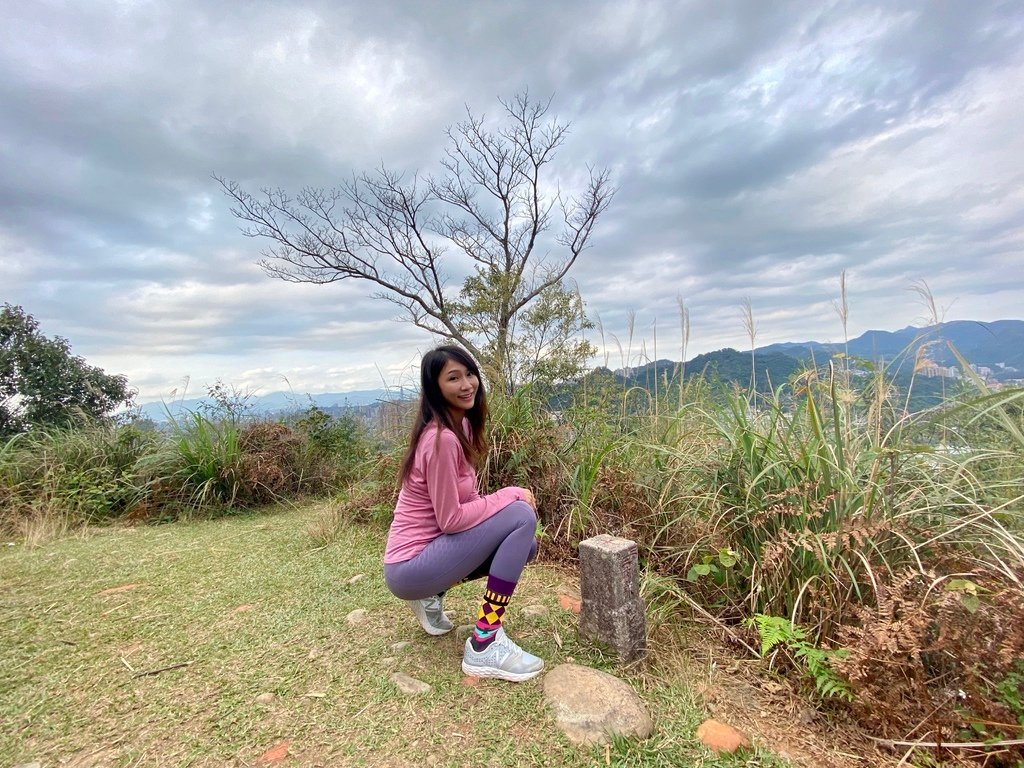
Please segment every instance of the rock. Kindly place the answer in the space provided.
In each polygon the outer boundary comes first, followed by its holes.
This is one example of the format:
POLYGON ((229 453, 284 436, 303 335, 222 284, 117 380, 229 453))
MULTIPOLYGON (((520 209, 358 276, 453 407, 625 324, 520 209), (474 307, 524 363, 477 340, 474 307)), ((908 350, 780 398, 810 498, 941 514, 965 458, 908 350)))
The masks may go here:
POLYGON ((407 695, 420 695, 430 692, 432 689, 430 685, 426 683, 411 677, 403 673, 395 673, 391 675, 391 679, 399 689, 403 693, 407 695))
POLYGON ((546 606, 537 604, 539 605, 530 605, 523 607, 521 612, 524 617, 542 617, 547 616, 549 612, 546 606))
POLYGON ((321 648, 314 648, 309 651, 308 656, 308 660, 316 660, 323 656, 324 652, 321 648))
POLYGON ((390 649, 395 652, 402 652, 408 648, 413 644, 409 641, 401 641, 391 645, 390 649))
POLYGON ((290 740, 283 740, 271 748, 266 751, 258 758, 257 763, 262 764, 269 764, 281 762, 288 756, 291 742, 290 740))
POLYGON ((346 616, 346 620, 349 624, 356 625, 364 623, 369 612, 365 609, 357 609, 352 611, 346 616))
POLYGON ((653 722, 644 704, 630 686, 612 675, 591 668, 573 664, 562 664, 549 671, 544 680, 545 698, 557 724, 571 742, 578 745, 608 743, 611 735, 648 737, 653 729, 653 722))
POLYGON ((464 687, 478 687, 480 683, 481 678, 474 676, 469 675, 465 675, 460 679, 460 684, 464 687))
POLYGON ((455 629, 456 636, 463 640, 469 637, 470 633, 474 630, 475 624, 466 624, 464 625, 460 625, 455 629))
POLYGON ((272 703, 276 699, 276 695, 271 692, 265 692, 260 694, 255 698, 255 702, 262 705, 266 705, 272 703))
POLYGON ((561 593, 563 594, 559 594, 559 604, 562 609, 576 614, 580 614, 582 606, 582 602, 580 598, 572 595, 561 593))
POLYGON ((352 585, 357 583, 365 578, 365 574, 360 573, 353 576, 347 580, 346 584, 352 585))
POLYGON ((697 738, 708 748, 718 753, 732 753, 741 748, 749 748, 751 744, 750 739, 745 734, 733 727, 710 718, 702 723, 696 731, 697 738))

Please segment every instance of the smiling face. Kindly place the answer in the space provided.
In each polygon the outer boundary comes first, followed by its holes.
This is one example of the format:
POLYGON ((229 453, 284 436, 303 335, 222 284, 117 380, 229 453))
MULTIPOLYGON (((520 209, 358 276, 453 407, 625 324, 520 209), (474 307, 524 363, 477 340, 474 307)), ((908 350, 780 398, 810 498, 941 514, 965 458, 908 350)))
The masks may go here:
POLYGON ((474 406, 479 385, 479 380, 477 376, 468 370, 466 366, 453 359, 449 359, 442 369, 438 379, 438 386, 455 423, 459 424, 467 411, 474 406))

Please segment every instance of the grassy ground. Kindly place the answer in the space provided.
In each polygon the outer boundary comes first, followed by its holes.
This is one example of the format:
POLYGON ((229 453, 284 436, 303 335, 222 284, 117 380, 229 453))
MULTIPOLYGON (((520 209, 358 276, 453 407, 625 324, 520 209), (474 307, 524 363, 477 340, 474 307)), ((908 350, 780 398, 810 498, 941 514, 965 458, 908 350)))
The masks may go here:
MULTIPOLYGON (((460 673, 461 641, 458 637, 428 638, 403 606, 388 593, 380 577, 381 530, 352 525, 337 542, 319 547, 306 532, 321 510, 307 507, 208 522, 107 529, 29 549, 5 544, 0 555, 0 623, 5 628, 0 660, 0 766, 38 761, 43 765, 249 765, 272 762, 286 752, 282 765, 620 765, 783 766, 785 761, 761 751, 738 758, 715 758, 695 741, 694 730, 705 715, 684 679, 661 675, 650 665, 632 675, 577 639, 575 615, 559 607, 558 592, 571 584, 571 578, 557 569, 531 565, 510 611, 509 633, 552 666, 571 660, 612 671, 630 681, 649 703, 657 734, 644 742, 621 740, 606 748, 575 748, 565 740, 545 711, 541 678, 517 685, 487 680, 467 686, 460 673), (427 696, 405 697, 388 678, 397 669, 434 686, 427 696), (364 623, 352 625, 345 618, 355 608, 368 611, 364 623), (534 604, 548 607, 545 615, 525 616, 521 609, 534 604)), ((453 591, 446 602, 457 624, 474 619, 479 587, 468 584, 453 591)))

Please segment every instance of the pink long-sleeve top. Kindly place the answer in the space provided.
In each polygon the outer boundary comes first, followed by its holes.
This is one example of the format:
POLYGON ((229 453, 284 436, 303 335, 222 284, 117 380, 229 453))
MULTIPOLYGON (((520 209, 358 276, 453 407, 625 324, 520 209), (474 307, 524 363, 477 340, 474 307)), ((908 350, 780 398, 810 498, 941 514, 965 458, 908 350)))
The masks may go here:
MULTIPOLYGON (((477 476, 454 432, 440 426, 428 425, 423 431, 418 441, 411 470, 400 491, 384 554, 384 563, 403 562, 416 556, 432 541, 443 533, 455 533, 469 529, 490 517, 510 503, 525 498, 522 487, 506 487, 483 497, 477 490, 477 476)), ((462 426, 468 431, 468 422, 462 426)))

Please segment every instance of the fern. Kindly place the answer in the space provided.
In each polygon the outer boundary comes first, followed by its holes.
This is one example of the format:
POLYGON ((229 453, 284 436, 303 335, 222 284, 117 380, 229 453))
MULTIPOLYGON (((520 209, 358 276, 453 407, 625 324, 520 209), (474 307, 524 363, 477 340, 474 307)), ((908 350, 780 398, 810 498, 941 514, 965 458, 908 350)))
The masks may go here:
POLYGON ((808 641, 805 631, 785 618, 756 613, 753 619, 746 620, 748 625, 756 627, 761 640, 761 652, 762 659, 778 646, 785 648, 791 655, 798 666, 802 666, 814 681, 815 689, 822 698, 836 697, 849 701, 854 697, 848 685, 835 671, 831 665, 831 659, 843 659, 848 654, 843 650, 833 651, 817 647, 808 641))

